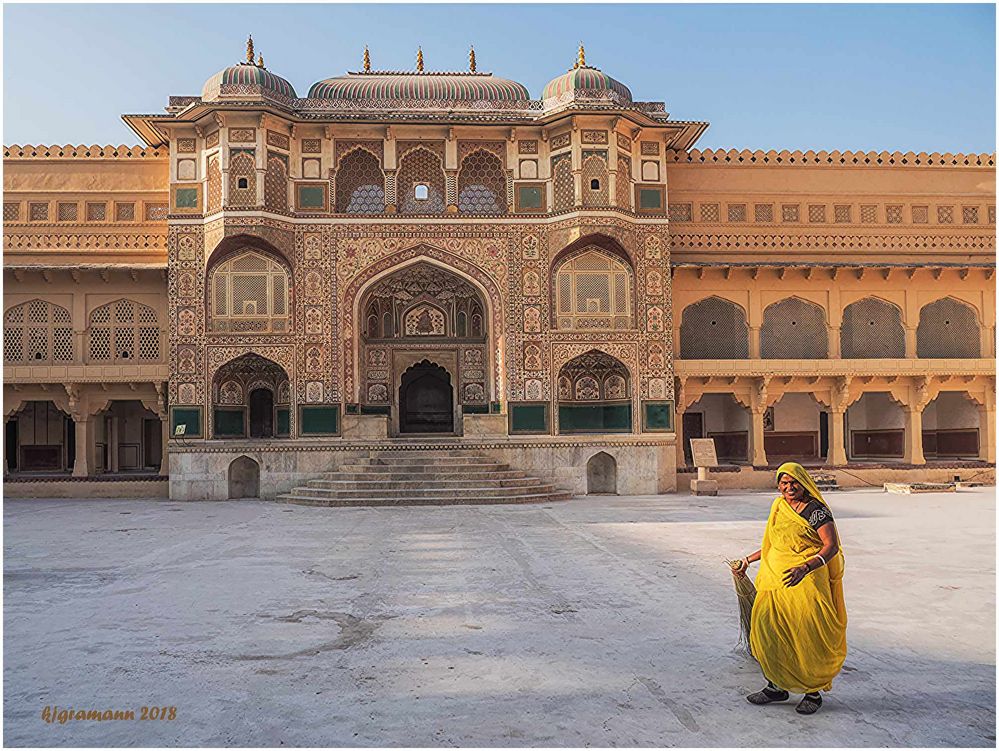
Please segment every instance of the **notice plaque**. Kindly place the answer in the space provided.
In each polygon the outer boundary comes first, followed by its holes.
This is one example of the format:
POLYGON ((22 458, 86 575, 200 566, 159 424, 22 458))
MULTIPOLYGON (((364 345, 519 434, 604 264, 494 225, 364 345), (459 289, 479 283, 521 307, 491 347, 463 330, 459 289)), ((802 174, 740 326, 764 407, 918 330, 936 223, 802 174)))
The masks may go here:
POLYGON ((718 464, 714 440, 713 438, 692 438, 690 441, 693 463, 695 467, 716 467, 718 464))

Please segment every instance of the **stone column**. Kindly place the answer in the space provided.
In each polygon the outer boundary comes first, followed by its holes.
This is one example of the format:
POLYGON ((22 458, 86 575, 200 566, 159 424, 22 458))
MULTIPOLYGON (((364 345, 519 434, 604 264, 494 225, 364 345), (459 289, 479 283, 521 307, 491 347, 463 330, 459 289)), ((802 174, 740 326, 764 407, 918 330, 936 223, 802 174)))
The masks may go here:
POLYGON ((752 420, 752 427, 750 444, 751 456, 753 466, 764 466, 768 464, 764 443, 764 424, 763 420, 765 408, 761 410, 755 409, 751 412, 752 420))
POLYGON ((995 425, 996 413, 993 405, 978 405, 979 423, 979 441, 980 443, 979 454, 979 460, 995 463, 996 459, 996 434, 995 425))
POLYGON ((111 417, 110 422, 110 428, 106 439, 108 448, 108 466, 105 471, 116 473, 119 471, 119 452, 118 448, 119 434, 119 418, 115 417, 111 417))
POLYGON ((922 465, 926 463, 923 453, 922 442, 922 406, 906 405, 905 409, 906 417, 904 462, 915 465, 922 465))
POLYGON ((680 396, 676 396, 675 422, 676 448, 676 463, 677 467, 682 467, 686 465, 684 450, 684 445, 685 437, 683 429, 683 417, 686 409, 680 396))
POLYGON ((917 356, 917 329, 914 327, 906 327, 905 332, 905 355, 907 359, 915 359, 917 356))
POLYGON ((159 476, 167 476, 169 472, 169 456, 168 452, 170 436, 169 414, 165 412, 159 413, 161 423, 161 449, 162 455, 159 476))
POLYGON ((838 466, 847 464, 847 457, 845 447, 845 410, 830 410, 828 414, 829 416, 829 445, 826 460, 829 465, 838 466))
POLYGON ((760 359, 761 355, 760 340, 760 327, 756 326, 748 326, 749 346, 749 359, 760 359))
POLYGON ((828 355, 829 359, 841 359, 841 328, 837 326, 831 326, 827 328, 828 334, 828 355))
POLYGON ((72 476, 77 477, 87 477, 92 473, 88 461, 90 455, 89 444, 93 437, 92 421, 93 416, 75 412, 72 416, 74 422, 75 438, 75 455, 72 476))

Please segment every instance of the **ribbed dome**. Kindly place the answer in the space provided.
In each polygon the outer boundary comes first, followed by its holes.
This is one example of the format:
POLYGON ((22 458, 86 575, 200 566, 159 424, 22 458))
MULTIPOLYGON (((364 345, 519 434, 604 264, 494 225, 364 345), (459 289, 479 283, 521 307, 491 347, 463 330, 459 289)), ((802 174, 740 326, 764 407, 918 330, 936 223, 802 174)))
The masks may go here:
POLYGON ((627 87, 598 69, 586 66, 579 66, 552 80, 545 86, 542 97, 546 100, 571 95, 577 92, 589 97, 605 95, 610 99, 632 103, 632 94, 627 87))
POLYGON ((458 102, 481 101, 522 101, 530 99, 530 94, 524 86, 516 82, 496 77, 489 73, 453 72, 400 72, 379 71, 375 72, 353 73, 323 80, 313 84, 309 92, 309 99, 367 100, 426 101, 453 101, 458 102))
POLYGON ((237 97, 278 95, 280 98, 293 99, 297 96, 291 84, 286 80, 272 73, 262 66, 251 63, 239 63, 217 73, 207 80, 203 88, 202 100, 212 100, 222 97, 237 97))

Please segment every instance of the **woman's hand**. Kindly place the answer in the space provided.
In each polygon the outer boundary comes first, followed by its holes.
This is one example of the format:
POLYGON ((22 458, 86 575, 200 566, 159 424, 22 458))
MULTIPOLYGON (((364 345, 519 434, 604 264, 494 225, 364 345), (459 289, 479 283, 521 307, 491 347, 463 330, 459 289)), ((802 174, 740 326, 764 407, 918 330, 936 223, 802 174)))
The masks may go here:
POLYGON ((731 567, 733 575, 740 577, 746 577, 749 566, 748 557, 743 558, 731 562, 731 567))
POLYGON ((792 587, 801 582, 810 571, 810 569, 807 565, 803 564, 802 565, 787 569, 784 572, 783 582, 786 587, 792 587))

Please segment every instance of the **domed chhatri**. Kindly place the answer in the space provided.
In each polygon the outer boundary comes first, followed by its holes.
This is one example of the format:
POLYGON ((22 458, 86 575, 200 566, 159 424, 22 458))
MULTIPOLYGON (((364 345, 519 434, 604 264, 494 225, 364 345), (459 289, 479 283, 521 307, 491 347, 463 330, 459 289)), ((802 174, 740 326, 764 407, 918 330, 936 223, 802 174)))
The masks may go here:
POLYGON ((580 44, 576 65, 566 73, 550 81, 543 90, 542 99, 546 101, 553 99, 563 101, 577 98, 596 99, 605 99, 618 103, 632 103, 632 95, 629 89, 623 84, 597 69, 586 65, 584 46, 580 44))
POLYGON ((475 101, 514 102, 531 100, 530 93, 522 84, 475 70, 474 51, 470 51, 470 70, 457 72, 424 71, 422 48, 417 53, 416 71, 372 71, 370 67, 370 55, 365 47, 363 70, 323 80, 312 85, 308 95, 310 99, 391 101, 398 106, 405 106, 407 102, 471 102, 475 101))
POLYGON ((202 100, 208 101, 224 98, 275 98, 283 100, 295 99, 297 96, 293 87, 287 80, 270 72, 265 68, 262 54, 255 63, 252 36, 247 41, 247 60, 228 67, 209 78, 203 86, 202 100))

